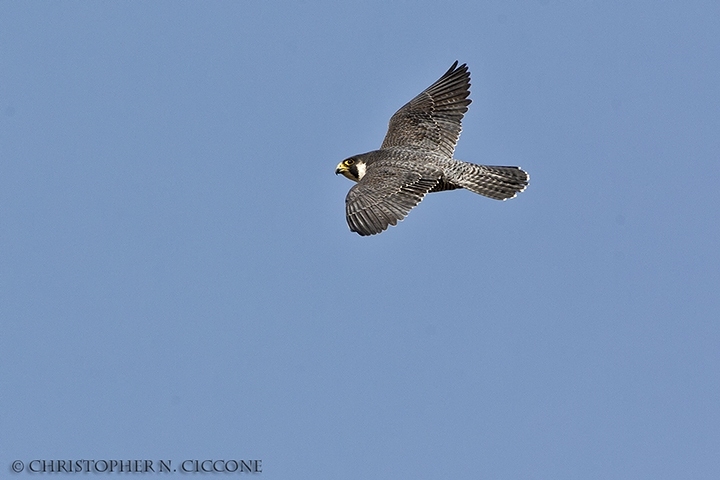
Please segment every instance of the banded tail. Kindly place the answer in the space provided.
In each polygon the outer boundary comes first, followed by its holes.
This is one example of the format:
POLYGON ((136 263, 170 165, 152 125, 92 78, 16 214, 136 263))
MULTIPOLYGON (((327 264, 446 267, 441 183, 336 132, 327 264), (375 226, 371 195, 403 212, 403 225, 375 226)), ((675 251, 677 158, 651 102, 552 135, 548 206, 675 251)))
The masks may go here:
POLYGON ((478 165, 464 162, 457 176, 452 182, 459 187, 467 189, 475 193, 491 198, 499 200, 504 200, 512 198, 525 189, 529 182, 529 175, 519 167, 509 166, 492 166, 478 165))

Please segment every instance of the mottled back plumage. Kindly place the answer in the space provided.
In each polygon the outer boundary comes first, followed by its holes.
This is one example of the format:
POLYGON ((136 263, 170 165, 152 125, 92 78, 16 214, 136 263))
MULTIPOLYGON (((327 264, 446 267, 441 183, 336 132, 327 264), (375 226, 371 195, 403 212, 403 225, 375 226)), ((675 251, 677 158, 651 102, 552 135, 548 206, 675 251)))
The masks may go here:
POLYGON ((513 197, 527 186, 529 177, 520 167, 486 166, 465 162, 452 158, 461 130, 461 121, 471 102, 469 98, 470 76, 466 65, 457 66, 456 61, 443 76, 395 113, 390 120, 388 131, 380 149, 346 159, 337 166, 336 171, 357 182, 348 193, 346 200, 346 216, 350 229, 362 235, 377 234, 401 220, 418 204, 427 193, 464 188, 491 198, 503 200, 513 197))

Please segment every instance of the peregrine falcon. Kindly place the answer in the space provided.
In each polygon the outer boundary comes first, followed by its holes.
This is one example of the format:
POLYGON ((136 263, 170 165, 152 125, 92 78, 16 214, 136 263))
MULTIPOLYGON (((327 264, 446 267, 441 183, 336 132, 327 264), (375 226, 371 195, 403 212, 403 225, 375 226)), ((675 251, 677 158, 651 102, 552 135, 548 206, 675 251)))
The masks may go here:
POLYGON ((485 166, 466 162, 452 158, 461 130, 461 121, 471 102, 469 98, 470 74, 466 64, 459 66, 457 60, 442 77, 400 109, 391 117, 388 130, 380 149, 348 158, 337 165, 336 172, 358 183, 349 190, 346 199, 346 217, 350 230, 364 236, 380 233, 404 218, 423 198, 427 193, 464 188, 481 195, 500 200, 512 198, 525 189, 529 181, 529 175, 517 166, 485 166))

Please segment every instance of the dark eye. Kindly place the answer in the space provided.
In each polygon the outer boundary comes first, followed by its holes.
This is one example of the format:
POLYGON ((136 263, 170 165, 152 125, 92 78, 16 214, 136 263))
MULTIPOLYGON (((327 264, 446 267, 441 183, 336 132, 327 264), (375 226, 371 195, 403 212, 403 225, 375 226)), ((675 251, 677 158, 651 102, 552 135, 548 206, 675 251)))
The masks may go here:
POLYGON ((347 161, 346 159, 346 164, 349 165, 353 165, 355 162, 355 160, 353 159, 348 159, 347 161))

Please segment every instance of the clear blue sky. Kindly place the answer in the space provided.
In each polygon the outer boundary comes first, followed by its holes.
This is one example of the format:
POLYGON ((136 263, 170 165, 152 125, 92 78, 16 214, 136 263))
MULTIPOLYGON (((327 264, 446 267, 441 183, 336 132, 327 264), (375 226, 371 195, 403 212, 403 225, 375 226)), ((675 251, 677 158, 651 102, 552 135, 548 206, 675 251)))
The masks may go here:
POLYGON ((716 479, 720 473, 720 192, 720 7, 717 2, 543 2, 1 2, 0 14, 0 476, 10 476, 13 460, 109 460, 262 459, 262 479, 619 479, 716 479), (484 164, 520 165, 531 174, 530 188, 509 202, 497 202, 461 190, 431 195, 398 226, 370 239, 350 233, 344 219, 344 197, 353 183, 333 172, 340 159, 380 147, 391 114, 441 75, 456 59, 470 66, 473 98, 455 156, 484 164))

